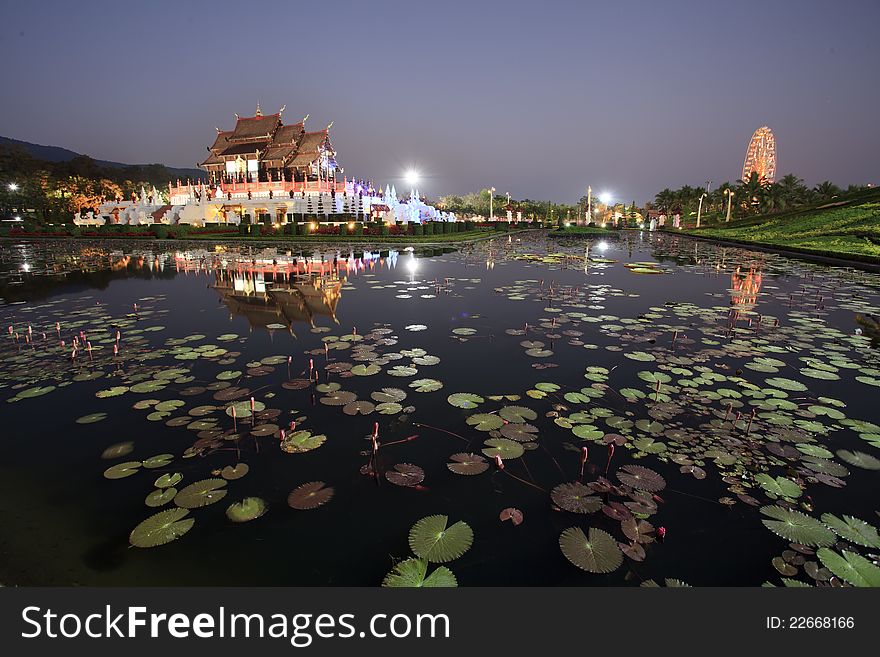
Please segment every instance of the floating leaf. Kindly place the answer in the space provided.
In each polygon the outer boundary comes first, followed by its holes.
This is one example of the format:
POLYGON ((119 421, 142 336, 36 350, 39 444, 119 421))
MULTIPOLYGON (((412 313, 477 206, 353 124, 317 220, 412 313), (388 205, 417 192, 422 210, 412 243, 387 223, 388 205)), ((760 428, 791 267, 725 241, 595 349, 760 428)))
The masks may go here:
POLYGON ((650 492, 658 492, 664 489, 666 485, 664 478, 658 473, 642 466, 634 465, 623 465, 616 474, 617 478, 623 483, 634 488, 650 492))
POLYGON ((498 516, 502 522, 511 521, 513 525, 518 526, 523 522, 523 513, 519 509, 512 507, 503 509, 498 516))
POLYGON ((397 564, 391 572, 387 574, 381 586, 393 588, 428 587, 457 587, 457 582, 453 573, 446 566, 438 566, 430 575, 426 577, 428 563, 425 559, 410 558, 397 564))
POLYGON ((166 544, 184 535, 191 529, 195 522, 194 518, 188 518, 189 511, 184 508, 173 508, 158 513, 141 522, 131 533, 129 539, 131 545, 142 548, 147 548, 166 544))
POLYGON ((512 423, 523 423, 527 421, 531 421, 537 419, 537 413, 529 408, 521 406, 505 406, 499 410, 499 416, 505 420, 512 423))
POLYGON ((481 451, 490 458, 498 456, 503 460, 518 458, 522 456, 524 452, 523 445, 515 441, 503 438, 492 438, 485 441, 486 448, 481 451))
POLYGON ((157 507, 165 505, 173 500, 177 493, 177 489, 171 486, 170 488, 158 489, 151 492, 145 499, 145 504, 150 507, 157 507))
POLYGON ((326 440, 326 436, 322 434, 313 436, 310 431, 301 430, 286 435, 284 440, 279 444, 282 451, 289 453, 303 453, 319 448, 326 440))
MULTIPOLYGON (((371 398, 376 402, 380 403, 399 402, 403 400, 407 397, 407 393, 403 390, 396 388, 382 388, 381 391, 375 391, 371 394, 371 398)), ((411 383, 409 387, 414 387, 411 383)))
POLYGON ((104 477, 112 480, 121 479, 136 474, 142 465, 142 462, 124 462, 113 465, 104 471, 104 477))
POLYGON ((451 561, 460 557, 469 549, 473 541, 473 531, 465 522, 459 521, 448 527, 448 517, 444 515, 434 515, 423 518, 414 524, 409 533, 409 544, 414 554, 433 563, 443 563, 451 561))
POLYGON ((784 508, 777 505, 761 507, 760 512, 773 520, 762 520, 763 524, 780 537, 790 541, 810 546, 828 546, 833 544, 835 540, 835 534, 818 520, 800 512, 784 508))
POLYGON ((472 393, 462 392, 449 395, 447 399, 448 403, 456 407, 466 409, 471 409, 476 408, 477 405, 485 401, 483 397, 472 393))
POLYGON ((872 455, 860 451, 838 450, 836 453, 839 458, 851 465, 869 470, 880 470, 880 460, 872 455))
POLYGON ((157 488, 168 488, 176 486, 180 482, 182 481, 183 477, 182 473, 177 472, 175 473, 166 473, 157 478, 154 484, 157 488))
POLYGON ((372 363, 368 365, 361 364, 355 366, 350 370, 353 375, 360 376, 371 376, 379 373, 382 369, 377 365, 372 363))
POLYGON ((414 389, 416 392, 425 393, 440 390, 443 386, 442 382, 435 379, 423 378, 410 382, 409 387, 414 389))
POLYGON ((480 431, 490 431, 495 430, 503 426, 504 422, 498 415, 481 413, 482 414, 473 414, 466 419, 467 424, 480 431))
POLYGON ((623 562, 623 555, 616 540, 605 531, 595 528, 589 528, 589 535, 585 535, 582 529, 578 527, 572 527, 563 531, 559 540, 560 548, 567 559, 576 566, 588 572, 595 573, 610 573, 617 569, 623 562))
POLYGON ((239 463, 234 466, 226 466, 221 470, 220 474, 223 479, 230 480, 236 480, 245 476, 249 470, 248 464, 244 463, 239 463))
POLYGON ((868 523, 855 517, 845 515, 841 518, 829 513, 826 513, 821 516, 821 521, 836 533, 840 537, 855 544, 867 547, 876 548, 880 548, 880 540, 877 529, 868 523))
POLYGON ((760 473, 755 476, 755 480, 773 500, 778 497, 798 498, 802 494, 802 490, 798 484, 784 477, 778 477, 774 478, 765 473, 760 473))
POLYGON ((182 489, 176 496, 174 501, 176 505, 185 509, 190 509, 197 508, 209 505, 219 501, 228 493, 225 487, 227 483, 225 479, 211 478, 196 482, 182 489))
POLYGON ((484 472, 488 469, 489 465, 484 457, 478 454, 460 453, 450 456, 451 462, 447 464, 447 468, 454 473, 462 475, 476 475, 484 472))
POLYGON ((265 514, 267 507, 265 500, 258 497, 247 497, 242 500, 234 503, 229 506, 226 511, 227 518, 233 522, 241 523, 250 521, 260 517, 265 514))
POLYGON ((386 479, 391 483, 399 486, 408 487, 417 485, 423 481, 425 477, 424 470, 420 467, 412 464, 404 463, 395 464, 392 469, 385 472, 386 479))
POLYGON ((600 498, 595 495, 593 489, 579 482, 557 484, 551 492, 551 498, 556 505, 565 510, 570 512, 583 514, 593 513, 599 510, 602 506, 602 502, 600 498))
POLYGON ((325 483, 321 481, 315 481, 302 484, 289 493, 287 500, 288 505, 294 509, 303 510, 308 510, 316 508, 326 503, 332 499, 335 490, 331 487, 327 487, 325 483))
POLYGON ((880 587, 880 568, 856 553, 845 551, 838 553, 824 547, 817 550, 817 555, 824 566, 834 574, 853 586, 860 587, 880 587))

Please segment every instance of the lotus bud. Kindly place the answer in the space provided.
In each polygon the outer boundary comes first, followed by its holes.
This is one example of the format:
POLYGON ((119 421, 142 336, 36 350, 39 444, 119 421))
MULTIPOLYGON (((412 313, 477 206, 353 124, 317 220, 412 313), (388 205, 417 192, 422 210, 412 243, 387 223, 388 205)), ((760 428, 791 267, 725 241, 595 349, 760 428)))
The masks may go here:
POLYGON ((502 459, 500 455, 496 455, 495 458, 495 463, 498 469, 503 470, 504 470, 505 467, 502 459))
POLYGON ((658 527, 656 532, 658 537, 661 541, 665 539, 667 531, 665 527, 663 526, 659 526, 661 527, 658 527))

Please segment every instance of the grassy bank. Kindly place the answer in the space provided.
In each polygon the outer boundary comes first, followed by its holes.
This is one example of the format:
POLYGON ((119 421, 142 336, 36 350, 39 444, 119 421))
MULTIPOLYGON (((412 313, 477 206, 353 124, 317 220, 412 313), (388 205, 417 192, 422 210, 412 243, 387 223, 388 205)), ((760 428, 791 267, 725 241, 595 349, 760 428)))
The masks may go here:
POLYGON ((751 244, 794 252, 868 262, 880 263, 880 191, 872 191, 852 199, 779 214, 758 216, 682 231, 693 236, 727 241, 747 245, 751 244))
POLYGON ((547 233, 549 237, 608 237, 618 235, 620 231, 592 226, 569 226, 571 227, 557 228, 547 233))

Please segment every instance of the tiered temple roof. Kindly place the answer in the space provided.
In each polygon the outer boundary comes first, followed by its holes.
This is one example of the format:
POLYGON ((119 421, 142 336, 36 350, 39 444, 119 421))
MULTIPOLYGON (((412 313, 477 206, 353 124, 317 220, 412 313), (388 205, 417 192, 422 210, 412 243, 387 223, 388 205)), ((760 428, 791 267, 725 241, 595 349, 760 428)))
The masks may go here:
POLYGON ((305 132, 304 119, 298 123, 286 125, 282 124, 282 112, 264 116, 258 106, 256 114, 251 117, 236 117, 236 124, 233 130, 225 131, 218 130, 215 142, 208 149, 211 155, 199 165, 209 171, 223 173, 227 161, 239 159, 258 160, 263 169, 303 169, 312 165, 326 150, 331 159, 334 155, 329 139, 329 128, 313 132, 305 132))

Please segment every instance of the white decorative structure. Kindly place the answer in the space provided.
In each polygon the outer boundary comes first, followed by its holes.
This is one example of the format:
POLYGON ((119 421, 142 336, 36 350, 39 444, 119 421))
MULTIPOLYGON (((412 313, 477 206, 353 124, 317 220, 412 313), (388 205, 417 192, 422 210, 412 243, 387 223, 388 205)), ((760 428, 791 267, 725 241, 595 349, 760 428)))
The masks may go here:
POLYGON ((199 165, 206 171, 207 181, 170 184, 164 195, 154 188, 148 193, 142 186, 139 196, 125 201, 119 199, 101 204, 95 216, 76 214, 74 222, 80 225, 111 224, 186 224, 197 226, 208 224, 237 225, 248 215, 252 224, 260 221, 281 224, 311 216, 326 222, 338 222, 377 220, 392 222, 455 221, 455 215, 442 212, 422 201, 417 191, 412 190, 408 199, 398 199, 394 186, 375 190, 370 182, 338 178, 341 173, 329 136, 330 123, 324 130, 309 133, 304 129, 307 117, 298 123, 285 125, 281 121, 282 111, 272 115, 263 115, 258 106, 254 117, 236 117, 235 129, 227 131, 218 130, 214 144, 208 148, 210 156, 199 165))

